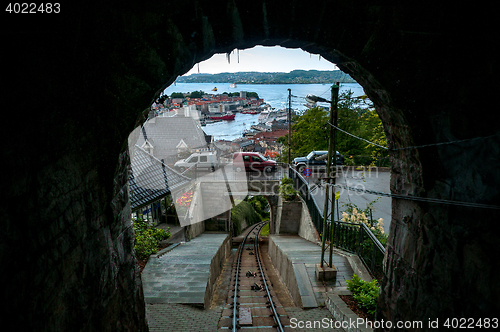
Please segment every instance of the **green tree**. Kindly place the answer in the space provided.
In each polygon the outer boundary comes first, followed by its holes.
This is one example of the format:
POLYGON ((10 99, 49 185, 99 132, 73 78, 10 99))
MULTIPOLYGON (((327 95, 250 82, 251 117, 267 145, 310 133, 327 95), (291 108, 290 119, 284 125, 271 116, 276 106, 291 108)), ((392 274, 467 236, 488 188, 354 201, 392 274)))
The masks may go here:
POLYGON ((246 94, 247 98, 255 97, 255 98, 259 99, 259 97, 257 93, 255 92, 247 92, 246 94))
POLYGON ((257 213, 260 215, 263 220, 270 217, 269 216, 269 212, 266 211, 269 209, 269 204, 267 200, 262 196, 254 196, 250 197, 250 196, 245 199, 245 200, 249 202, 257 213))
MULTIPOLYGON (((379 117, 375 110, 369 110, 363 114, 362 119, 362 123, 366 124, 364 134, 367 139, 368 140, 381 146, 387 147, 387 142, 381 119, 379 117)), ((382 148, 365 142, 365 148, 364 146, 365 153, 369 155, 372 159, 372 166, 389 166, 389 157, 388 150, 382 148)))
POLYGON ((202 98, 202 96, 206 94, 204 91, 200 90, 201 91, 194 91, 190 93, 190 98, 202 98))
MULTIPOLYGON (((296 120, 292 127, 292 159, 296 157, 307 155, 311 150, 324 150, 328 149, 328 129, 327 127, 329 112, 320 107, 316 107, 309 110, 299 117, 296 120)), ((288 142, 288 135, 287 135, 278 139, 281 144, 287 146, 288 142)), ((287 158, 287 152, 284 151, 281 158, 287 158)))
POLYGON ((184 98, 184 94, 179 92, 175 92, 171 94, 170 98, 184 98))
MULTIPOLYGON (((374 109, 365 106, 363 98, 353 98, 352 90, 340 94, 337 112, 337 121, 338 127, 354 135, 383 146, 387 146, 385 135, 380 118, 374 109)), ((329 132, 329 110, 318 107, 308 110, 299 117, 293 118, 292 133, 292 159, 301 156, 305 156, 312 150, 328 150, 329 132)), ((336 131, 336 150, 347 157, 346 163, 352 162, 358 165, 376 164, 378 166, 384 166, 383 161, 387 164, 387 151, 341 132, 336 131), (353 159, 349 158, 354 155, 353 159)), ((277 140, 285 147, 279 161, 287 162, 288 135, 277 140)))

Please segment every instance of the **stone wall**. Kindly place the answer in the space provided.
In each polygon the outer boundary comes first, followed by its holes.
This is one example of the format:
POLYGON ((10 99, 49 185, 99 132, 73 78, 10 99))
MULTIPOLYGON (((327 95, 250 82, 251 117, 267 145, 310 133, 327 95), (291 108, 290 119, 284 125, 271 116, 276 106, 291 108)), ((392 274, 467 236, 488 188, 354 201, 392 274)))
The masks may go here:
POLYGON ((299 229, 302 215, 302 202, 299 200, 293 201, 289 201, 283 200, 281 196, 279 196, 278 201, 277 211, 276 226, 276 232, 273 234, 298 234, 299 229))
POLYGON ((312 221, 306 204, 300 196, 296 201, 285 201, 278 195, 277 213, 276 222, 271 234, 296 234, 309 241, 315 243, 321 242, 319 235, 312 221))
POLYGON ((296 305, 302 307, 303 305, 298 283, 293 264, 291 260, 276 244, 273 240, 273 238, 271 235, 269 242, 269 246, 268 253, 272 263, 276 270, 279 271, 279 274, 282 281, 286 286, 293 300, 296 305))
POLYGON ((299 236, 311 242, 316 243, 321 242, 321 239, 314 225, 312 220, 307 206, 304 200, 300 198, 302 204, 301 219, 299 226, 298 233, 299 236))
POLYGON ((210 309, 210 304, 217 286, 216 282, 218 278, 221 273, 227 258, 230 256, 231 252, 232 239, 230 235, 228 235, 217 252, 215 256, 211 259, 210 271, 207 283, 207 287, 205 293, 204 306, 206 309, 210 309))
MULTIPOLYGON (((126 143, 128 134, 144 119, 145 111, 163 89, 198 62, 220 53, 262 45, 296 46, 332 61, 358 81, 378 109, 391 148, 400 149, 391 152, 391 191, 397 194, 496 205, 500 200, 500 174, 497 169, 500 150, 495 99, 488 96, 498 85, 497 55, 489 31, 494 31, 494 11, 486 6, 455 6, 400 3, 382 6, 330 1, 256 1, 226 0, 205 2, 188 0, 180 2, 75 2, 64 4, 61 13, 52 15, 4 15, 2 33, 3 105, 1 218, 2 224, 1 264, 9 270, 0 277, 6 309, 0 315, 5 329, 93 331, 145 330, 145 322, 139 276, 133 255, 126 194, 126 143), (458 143, 416 149, 407 147, 453 141, 458 143)), ((497 242, 499 210, 467 207, 394 199, 379 318, 410 320, 431 318, 495 316, 500 310, 499 266, 494 260, 500 253, 497 242)))

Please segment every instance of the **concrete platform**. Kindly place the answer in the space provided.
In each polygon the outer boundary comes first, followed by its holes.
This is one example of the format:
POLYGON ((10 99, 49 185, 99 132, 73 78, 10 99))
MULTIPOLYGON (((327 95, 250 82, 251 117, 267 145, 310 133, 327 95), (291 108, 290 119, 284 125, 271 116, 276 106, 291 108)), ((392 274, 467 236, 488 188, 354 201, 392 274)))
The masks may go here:
POLYGON ((334 252, 333 259, 333 264, 337 270, 337 277, 335 281, 328 281, 324 283, 316 279, 315 272, 315 268, 316 264, 320 263, 321 255, 321 247, 296 235, 271 235, 269 238, 269 254, 274 265, 279 272, 282 279, 288 288, 294 301, 303 308, 312 308, 324 305, 327 296, 326 292, 333 292, 337 288, 345 288, 347 285, 346 280, 351 279, 354 272, 347 258, 334 252))
POLYGON ((186 243, 182 243, 166 253, 161 255, 152 255, 142 273, 142 284, 146 303, 170 303, 206 305, 210 298, 214 283, 220 271, 221 262, 225 260, 230 251, 230 237, 226 234, 204 233, 186 243))

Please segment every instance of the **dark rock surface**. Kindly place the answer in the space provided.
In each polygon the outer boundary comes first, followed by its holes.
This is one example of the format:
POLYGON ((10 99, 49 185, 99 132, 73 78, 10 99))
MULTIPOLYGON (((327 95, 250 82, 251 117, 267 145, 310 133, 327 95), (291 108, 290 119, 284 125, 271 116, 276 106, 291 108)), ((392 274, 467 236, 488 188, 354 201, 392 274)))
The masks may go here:
MULTIPOLYGON (((277 45, 303 48, 333 62, 359 82, 376 105, 392 148, 492 136, 500 129, 494 112, 498 107, 490 94, 497 90, 498 64, 490 31, 494 31, 491 8, 482 6, 408 5, 380 6, 328 1, 233 1, 129 2, 80 2, 63 5, 59 14, 3 14, 2 46, 4 126, 2 132, 2 187, 0 260, 6 271, 1 275, 2 297, 6 305, 1 317, 6 329, 93 331, 147 330, 139 272, 133 253, 126 183, 129 158, 126 152, 127 135, 143 118, 143 112, 161 91, 195 64, 214 54, 261 45, 277 45)), ((499 266, 494 259, 500 255, 498 240, 499 210, 395 200, 378 319, 421 320, 436 317, 486 317, 499 313, 499 266)), ((399 194, 491 204, 500 202, 499 135, 493 137, 418 149, 392 151, 392 192, 399 194)))

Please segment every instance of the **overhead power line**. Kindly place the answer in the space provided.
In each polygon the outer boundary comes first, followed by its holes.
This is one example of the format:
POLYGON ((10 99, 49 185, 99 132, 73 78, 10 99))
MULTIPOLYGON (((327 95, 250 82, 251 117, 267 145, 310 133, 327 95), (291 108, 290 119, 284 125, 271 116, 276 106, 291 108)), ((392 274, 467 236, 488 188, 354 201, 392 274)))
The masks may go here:
POLYGON ((388 148, 384 146, 374 143, 362 138, 348 132, 330 123, 327 123, 330 125, 335 128, 335 129, 340 131, 344 133, 357 139, 360 140, 364 141, 372 145, 388 150, 388 148))
POLYGON ((494 137, 500 135, 500 132, 489 136, 480 137, 476 137, 468 139, 458 140, 446 142, 434 143, 416 146, 411 146, 400 148, 389 148, 367 140, 363 138, 359 137, 340 128, 328 122, 329 125, 342 132, 357 139, 378 147, 382 148, 386 150, 394 151, 410 149, 414 149, 435 146, 453 144, 482 139, 486 139, 494 137))
POLYGON ((500 206, 469 202, 439 199, 423 197, 403 195, 388 193, 380 192, 372 190, 350 187, 346 185, 338 184, 333 185, 338 188, 341 188, 353 191, 371 194, 379 196, 391 197, 392 198, 403 199, 415 201, 419 201, 431 203, 444 204, 460 206, 479 208, 496 209, 500 209, 500 206))

